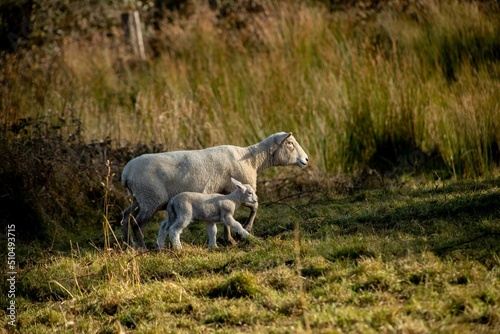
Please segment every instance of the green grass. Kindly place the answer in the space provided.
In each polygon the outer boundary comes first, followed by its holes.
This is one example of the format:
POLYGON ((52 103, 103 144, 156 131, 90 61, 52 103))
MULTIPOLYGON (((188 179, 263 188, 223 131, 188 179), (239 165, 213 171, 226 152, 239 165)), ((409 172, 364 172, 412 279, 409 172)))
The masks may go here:
MULTIPOLYGON (((18 276, 16 302, 18 306, 17 331, 39 333, 57 332, 116 332, 116 326, 136 333, 261 332, 271 333, 310 332, 473 332, 496 333, 500 328, 500 266, 499 221, 500 185, 497 180, 439 183, 414 183, 395 188, 381 188, 345 196, 311 193, 280 200, 262 202, 254 234, 262 240, 256 243, 239 242, 238 247, 224 246, 215 251, 208 250, 206 231, 194 223, 183 235, 184 249, 178 253, 150 251, 140 254, 130 250, 122 251, 115 246, 107 251, 73 243, 66 253, 35 253, 23 264, 18 276)), ((146 233, 147 239, 154 239, 159 220, 146 233)), ((4 316, 1 327, 7 328, 4 316)))

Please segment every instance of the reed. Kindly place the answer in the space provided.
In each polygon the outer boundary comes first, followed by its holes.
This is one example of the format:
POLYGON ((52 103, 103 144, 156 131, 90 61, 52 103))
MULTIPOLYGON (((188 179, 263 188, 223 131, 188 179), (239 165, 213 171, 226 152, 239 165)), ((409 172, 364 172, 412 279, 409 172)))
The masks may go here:
MULTIPOLYGON (((189 19, 179 17, 171 22, 164 22, 159 38, 165 51, 159 57, 147 63, 129 61, 125 49, 115 40, 96 36, 90 43, 75 38, 65 40, 54 66, 44 65, 51 71, 49 76, 27 67, 25 77, 32 77, 9 86, 4 94, 2 123, 5 129, 22 118, 32 117, 65 127, 68 138, 79 130, 79 139, 86 142, 109 139, 117 146, 153 142, 163 145, 165 149, 196 148, 228 143, 244 145, 256 142, 272 132, 292 130, 310 153, 313 166, 321 173, 354 172, 382 160, 386 169, 396 168, 399 160, 418 150, 427 157, 438 157, 450 175, 470 177, 488 174, 499 165, 500 109, 498 104, 500 68, 499 64, 500 28, 498 10, 483 11, 478 2, 430 1, 417 8, 415 14, 389 7, 363 20, 350 11, 330 12, 319 4, 294 2, 267 4, 265 19, 255 20, 260 45, 235 47, 218 24, 214 13, 200 2, 189 19)), ((19 62, 7 62, 13 83, 19 62)))

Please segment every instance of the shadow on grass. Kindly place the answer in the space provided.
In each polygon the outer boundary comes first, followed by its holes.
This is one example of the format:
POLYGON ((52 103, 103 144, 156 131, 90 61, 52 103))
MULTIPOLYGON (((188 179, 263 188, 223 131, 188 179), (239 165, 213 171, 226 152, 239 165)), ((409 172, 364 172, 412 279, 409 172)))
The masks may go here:
MULTIPOLYGON (((330 236, 336 238, 344 236, 378 236, 395 241, 402 236, 414 240, 401 247, 410 247, 414 251, 429 250, 442 257, 458 251, 479 260, 491 259, 491 253, 500 253, 500 180, 489 180, 487 181, 463 181, 450 184, 438 189, 411 190, 403 194, 386 192, 380 189, 373 193, 362 193, 347 197, 333 199, 325 197, 313 200, 300 206, 293 206, 287 203, 278 203, 289 207, 296 220, 300 220, 300 229, 304 237, 318 239, 330 236)), ((293 221, 289 219, 276 226, 266 226, 266 235, 277 235, 293 230, 293 221)), ((402 249, 395 252, 399 254, 405 253, 402 249)))
MULTIPOLYGON (((417 220, 422 224, 428 224, 430 228, 435 220, 445 220, 454 225, 458 223, 463 224, 472 224, 484 218, 490 218, 494 215, 500 216, 500 193, 496 193, 488 194, 470 195, 440 202, 439 200, 431 199, 395 209, 386 214, 361 216, 355 219, 356 223, 367 224, 372 228, 377 229, 397 229, 401 228, 409 233, 408 228, 405 222, 417 220)), ((337 223, 333 220, 332 223, 337 223)))
MULTIPOLYGON (((481 191, 485 191, 492 190, 496 188, 500 188, 500 178, 492 179, 479 181, 475 180, 465 180, 457 182, 447 183, 444 186, 431 189, 420 190, 415 192, 414 197, 426 197, 434 195, 443 195, 464 194, 476 192, 481 191)), ((497 194, 500 194, 500 190, 497 190, 497 194)))

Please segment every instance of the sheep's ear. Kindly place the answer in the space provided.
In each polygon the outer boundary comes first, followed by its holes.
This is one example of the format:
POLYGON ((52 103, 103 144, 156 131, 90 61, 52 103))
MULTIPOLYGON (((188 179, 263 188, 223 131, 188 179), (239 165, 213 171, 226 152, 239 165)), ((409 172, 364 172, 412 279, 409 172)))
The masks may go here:
POLYGON ((292 132, 288 132, 290 133, 284 133, 280 139, 279 140, 280 145, 287 139, 291 136, 292 136, 292 132))
POLYGON ((232 183, 235 185, 236 185, 237 188, 241 190, 245 190, 246 188, 242 183, 237 180, 233 178, 231 178, 232 183))

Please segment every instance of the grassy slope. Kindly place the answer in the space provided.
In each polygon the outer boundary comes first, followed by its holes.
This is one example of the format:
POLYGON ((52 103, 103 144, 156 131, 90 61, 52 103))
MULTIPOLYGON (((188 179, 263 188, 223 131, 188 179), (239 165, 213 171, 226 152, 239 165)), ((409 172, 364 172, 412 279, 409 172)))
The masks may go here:
MULTIPOLYGON (((238 248, 226 247, 213 252, 206 249, 206 234, 202 226, 192 226, 183 236, 185 250, 177 255, 166 251, 140 254, 115 248, 106 252, 73 246, 67 254, 46 254, 32 263, 27 261, 19 274, 18 289, 18 328, 20 332, 47 333, 59 330, 70 332, 116 332, 116 325, 130 332, 146 333, 165 332, 272 332, 279 333, 311 331, 318 332, 367 332, 396 331, 422 333, 431 331, 460 332, 498 332, 500 328, 500 243, 500 185, 498 181, 417 184, 369 191, 340 197, 317 193, 262 203, 255 233, 262 240, 253 244, 240 243, 238 248)), ((155 238, 152 226, 148 238, 155 238)))

